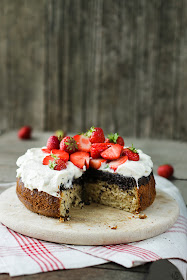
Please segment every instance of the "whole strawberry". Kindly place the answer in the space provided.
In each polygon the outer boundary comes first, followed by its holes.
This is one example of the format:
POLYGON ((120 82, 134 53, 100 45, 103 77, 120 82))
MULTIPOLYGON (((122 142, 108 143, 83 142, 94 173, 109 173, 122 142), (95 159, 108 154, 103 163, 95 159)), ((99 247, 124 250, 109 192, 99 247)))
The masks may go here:
POLYGON ((92 127, 87 131, 86 136, 88 136, 91 143, 104 143, 105 139, 104 133, 102 129, 103 128, 95 127, 94 126, 92 127))
POLYGON ((30 139, 31 137, 32 128, 29 126, 23 126, 18 132, 18 137, 21 139, 30 139))
POLYGON ((64 137, 60 143, 60 150, 63 150, 70 154, 74 153, 75 152, 78 150, 78 146, 74 138, 69 136, 65 136, 67 137, 64 137))
POLYGON ((53 161, 50 161, 48 165, 49 167, 49 168, 59 171, 63 169, 66 169, 67 167, 66 162, 61 159, 57 159, 53 161))
POLYGON ((61 141, 65 136, 65 132, 62 130, 58 130, 55 132, 55 136, 57 136, 60 142, 61 142, 61 141))
POLYGON ((59 149, 59 141, 57 136, 50 136, 48 139, 47 144, 47 148, 50 150, 55 149, 59 149))
POLYGON ((158 175, 164 177, 168 179, 169 178, 173 175, 174 171, 174 169, 171 165, 167 164, 163 165, 162 165, 158 167, 157 171, 158 175))
POLYGON ((125 145, 124 140, 121 136, 118 135, 118 133, 113 133, 115 134, 110 134, 109 133, 108 138, 106 138, 105 142, 108 143, 113 143, 118 144, 122 146, 123 146, 125 145))
POLYGON ((123 155, 124 155, 128 156, 128 160, 137 161, 139 161, 139 155, 137 151, 134 147, 132 143, 132 147, 127 148, 123 149, 122 154, 123 155))

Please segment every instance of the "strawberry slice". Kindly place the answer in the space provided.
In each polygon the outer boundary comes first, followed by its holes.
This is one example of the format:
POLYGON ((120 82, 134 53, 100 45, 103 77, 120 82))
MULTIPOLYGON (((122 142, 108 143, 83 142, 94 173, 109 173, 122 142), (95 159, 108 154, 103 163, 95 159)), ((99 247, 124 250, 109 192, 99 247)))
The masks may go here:
POLYGON ((43 160, 43 165, 48 165, 50 162, 49 161, 53 162, 52 161, 56 160, 51 156, 46 156, 43 160))
POLYGON ((107 161, 107 160, 100 158, 96 159, 90 159, 90 167, 91 167, 95 169, 99 169, 102 163, 107 161))
POLYGON ((51 150, 47 148, 43 148, 42 151, 45 153, 49 153, 50 155, 51 151, 51 150))
POLYGON ((85 152, 89 152, 91 147, 91 143, 88 137, 83 135, 77 135, 73 136, 73 137, 77 143, 78 147, 78 150, 81 151, 85 152))
POLYGON ((66 152, 62 150, 57 149, 53 149, 51 152, 52 154, 56 156, 65 161, 65 162, 69 160, 69 154, 66 152))
POLYGON ((115 172, 116 170, 118 167, 118 166, 124 163, 128 160, 128 156, 122 156, 122 157, 116 160, 114 160, 109 163, 109 167, 112 168, 115 172))
POLYGON ((139 155, 136 149, 134 147, 130 148, 132 147, 128 148, 124 148, 122 151, 122 155, 124 155, 128 156, 128 159, 134 161, 139 161, 139 155))
POLYGON ((89 153, 85 152, 76 152, 70 155, 70 160, 73 164, 79 168, 83 169, 84 165, 85 165, 89 167, 89 153))
POLYGON ((111 144, 109 143, 96 143, 92 144, 90 151, 91 155, 91 156, 93 159, 100 158, 100 154, 105 150, 110 147, 111 147, 111 144))
POLYGON ((113 145, 101 153, 101 156, 105 159, 110 160, 114 160, 119 158, 121 154, 123 148, 122 146, 118 144, 115 144, 113 145))

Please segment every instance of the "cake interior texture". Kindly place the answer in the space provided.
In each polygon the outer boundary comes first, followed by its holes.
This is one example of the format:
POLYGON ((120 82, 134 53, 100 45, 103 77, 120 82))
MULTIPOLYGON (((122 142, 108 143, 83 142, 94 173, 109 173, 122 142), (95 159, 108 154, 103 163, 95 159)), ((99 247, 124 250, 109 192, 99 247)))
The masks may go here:
POLYGON ((44 192, 40 192, 36 189, 32 190, 25 188, 20 178, 17 179, 17 194, 19 198, 28 209, 34 212, 51 217, 60 217, 67 220, 71 214, 71 207, 82 207, 84 203, 87 204, 93 202, 127 211, 133 213, 142 211, 152 204, 156 196, 154 175, 152 173, 146 177, 141 177, 137 183, 133 177, 125 177, 121 175, 112 173, 89 169, 82 177, 73 181, 72 188, 67 189, 62 184, 60 187, 60 197, 54 197, 44 192))

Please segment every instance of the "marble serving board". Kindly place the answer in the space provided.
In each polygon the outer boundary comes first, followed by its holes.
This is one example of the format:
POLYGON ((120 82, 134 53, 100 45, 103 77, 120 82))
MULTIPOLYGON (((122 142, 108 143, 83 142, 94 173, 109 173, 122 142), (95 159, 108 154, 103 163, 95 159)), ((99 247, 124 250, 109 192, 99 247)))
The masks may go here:
POLYGON ((16 194, 15 185, 5 191, 0 195, 0 222, 16 232, 35 238, 52 242, 79 245, 102 245, 117 244, 137 241, 156 236, 164 232, 174 224, 179 214, 179 207, 175 200, 167 194, 158 190, 154 203, 144 211, 140 213, 141 215, 145 214, 146 218, 142 219, 138 214, 131 214, 131 213, 97 204, 85 205, 82 209, 78 208, 72 208, 70 212, 71 216, 70 221, 62 222, 58 219, 46 217, 29 211, 19 200, 16 194))

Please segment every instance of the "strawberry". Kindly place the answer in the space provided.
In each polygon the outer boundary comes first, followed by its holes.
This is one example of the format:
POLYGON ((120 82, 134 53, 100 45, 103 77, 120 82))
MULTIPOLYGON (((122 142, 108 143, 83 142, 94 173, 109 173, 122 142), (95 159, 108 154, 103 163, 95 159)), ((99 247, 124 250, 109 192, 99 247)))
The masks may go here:
POLYGON ((57 136, 50 136, 47 142, 47 148, 51 150, 54 149, 59 149, 59 141, 57 136))
POLYGON ((90 150, 91 157, 94 159, 99 158, 101 153, 102 152, 111 146, 111 144, 109 143, 93 143, 90 150))
POLYGON ((55 136, 57 136, 59 141, 61 142, 61 141, 65 136, 66 133, 62 130, 58 130, 55 132, 55 136))
POLYGON ((70 155, 70 161, 76 166, 82 169, 83 169, 84 165, 88 166, 89 168, 89 153, 80 151, 76 152, 70 155))
POLYGON ((31 137, 32 128, 29 126, 23 126, 18 132, 18 137, 21 139, 30 139, 31 137))
POLYGON ((65 162, 69 160, 69 154, 66 152, 62 150, 57 149, 53 149, 51 152, 53 157, 53 155, 54 155, 59 158, 65 161, 65 162))
POLYGON ((51 156, 46 156, 43 160, 43 165, 48 165, 50 162, 51 160, 51 162, 55 160, 56 159, 51 156))
POLYGON ((116 170, 118 167, 118 166, 124 163, 128 160, 128 156, 123 156, 119 158, 119 159, 111 161, 109 164, 109 167, 113 169, 115 172, 116 170))
POLYGON ((122 150, 123 149, 121 145, 117 144, 115 144, 113 145, 101 153, 101 157, 103 157, 105 159, 110 160, 114 160, 119 158, 121 154, 122 150))
POLYGON ((60 171, 60 170, 68 168, 67 167, 66 162, 61 159, 57 159, 53 161, 50 161, 48 165, 49 167, 49 168, 60 171))
POLYGON ((78 148, 79 151, 88 152, 90 151, 91 145, 89 138, 83 134, 79 135, 76 135, 72 137, 75 139, 75 140, 77 144, 78 148))
POLYGON ((74 153, 75 152, 78 150, 78 146, 74 138, 69 136, 65 136, 67 137, 64 137, 60 143, 60 150, 63 150, 70 154, 74 153))
POLYGON ((132 143, 132 147, 127 148, 123 149, 122 154, 123 155, 127 155, 129 160, 135 161, 139 161, 139 155, 137 151, 134 147, 132 143))
POLYGON ((125 144, 124 139, 120 136, 118 136, 117 143, 118 144, 122 146, 126 145, 125 144))
POLYGON ((103 132, 102 128, 96 127, 92 126, 94 127, 92 127, 87 131, 86 136, 88 136, 91 143, 103 143, 105 140, 104 132, 103 132))
POLYGON ((91 167, 95 169, 99 169, 102 163, 106 162, 106 160, 101 158, 97 158, 99 159, 90 159, 90 167, 91 167))
POLYGON ((157 171, 158 175, 163 177, 168 178, 172 176, 174 172, 174 168, 170 165, 168 164, 164 164, 166 165, 162 165, 158 167, 157 171))
POLYGON ((50 155, 51 152, 52 151, 46 148, 44 148, 41 150, 45 153, 49 153, 50 155))
POLYGON ((106 137, 105 143, 113 143, 118 144, 122 146, 124 146, 125 142, 124 144, 124 140, 120 135, 119 137, 118 133, 113 133, 115 134, 109 134, 107 139, 106 137))

